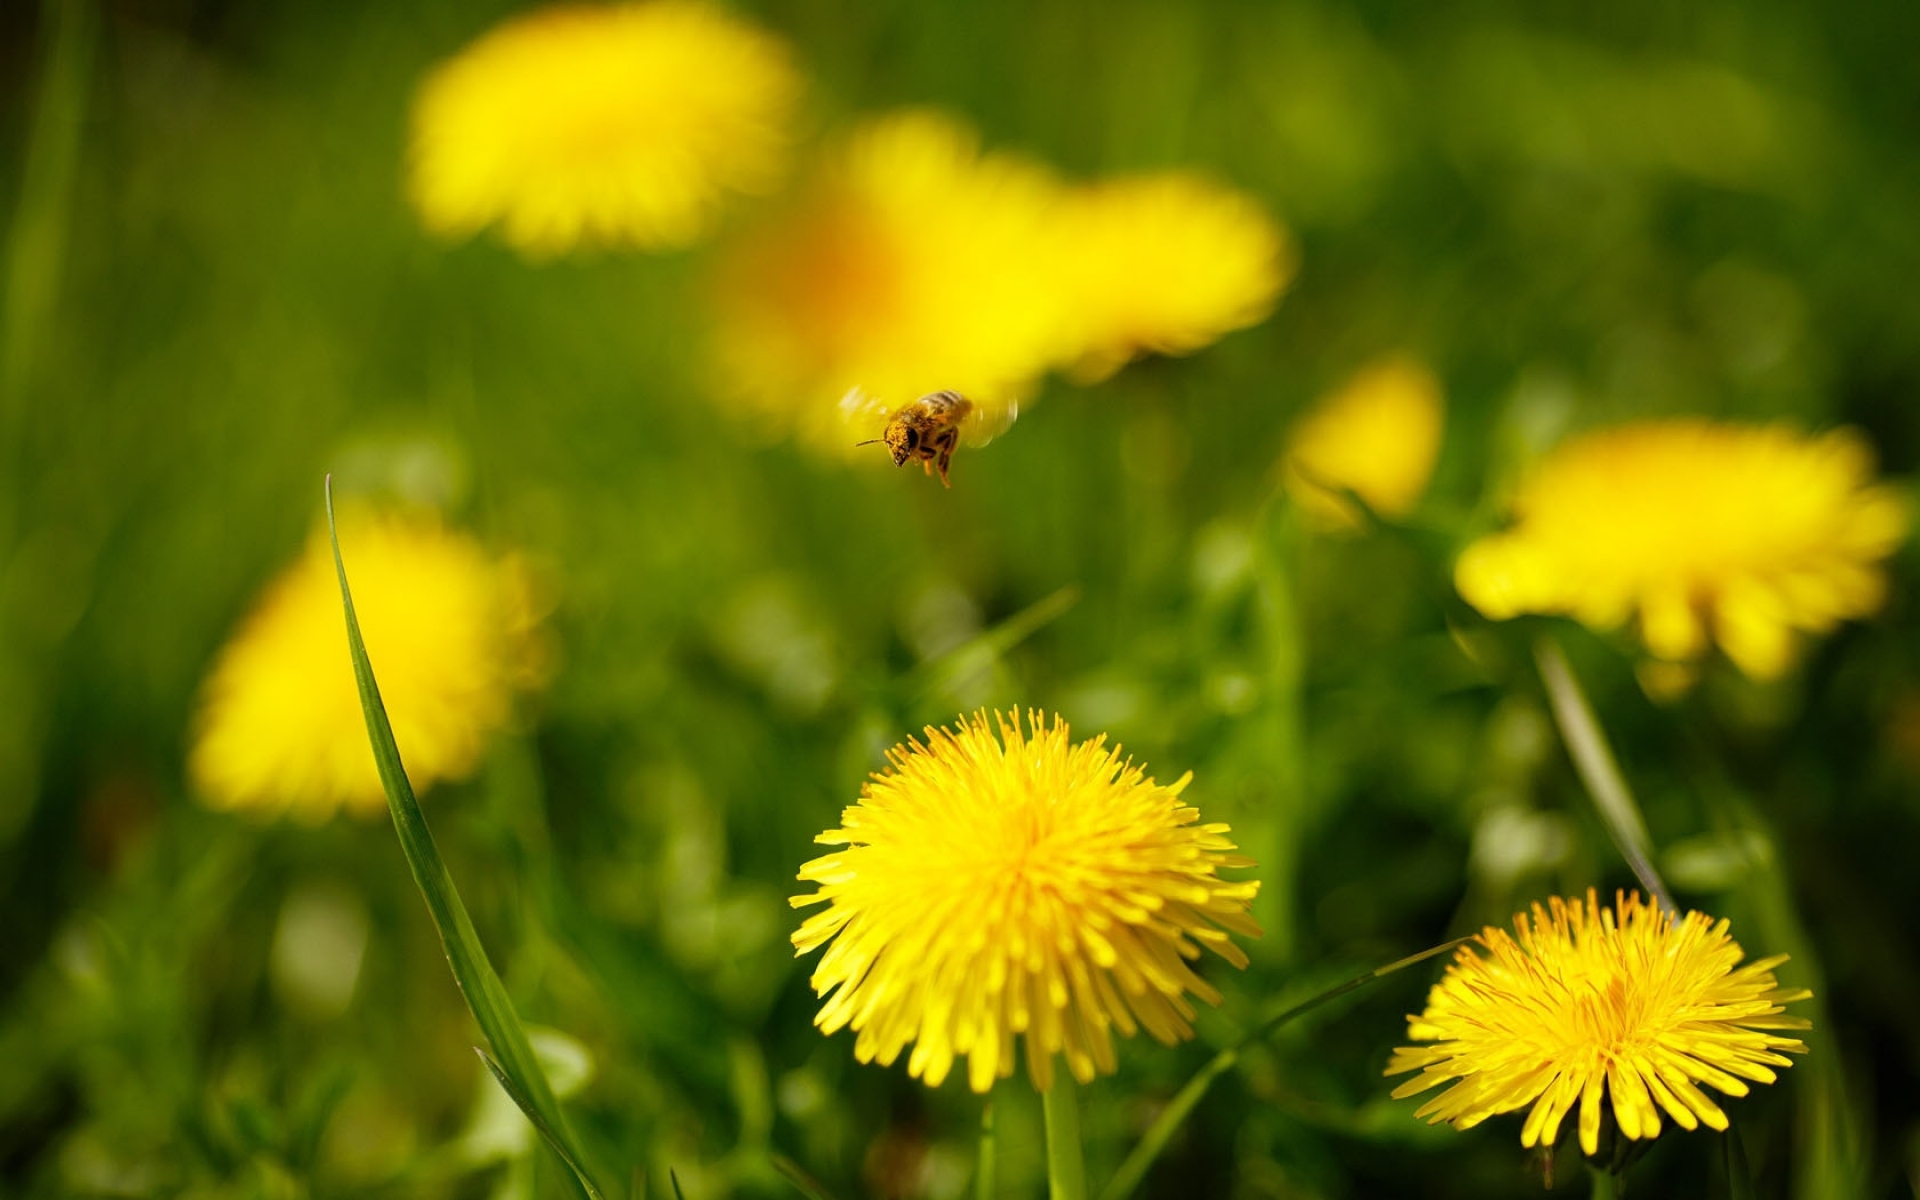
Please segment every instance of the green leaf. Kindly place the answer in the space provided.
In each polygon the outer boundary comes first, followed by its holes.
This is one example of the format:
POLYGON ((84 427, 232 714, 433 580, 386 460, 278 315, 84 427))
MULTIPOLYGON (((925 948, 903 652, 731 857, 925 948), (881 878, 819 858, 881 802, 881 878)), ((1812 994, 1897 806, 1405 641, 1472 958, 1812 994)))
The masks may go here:
POLYGON ((342 596, 350 654, 374 756, 402 850, 428 908, 457 983, 493 1054, 486 1061, 508 1092, 554 1148, 586 1195, 597 1198, 602 1195, 583 1171, 584 1160, 502 982, 494 971, 431 835, 407 777, 358 624, 335 522, 329 475, 326 486, 326 505, 332 549, 342 596))

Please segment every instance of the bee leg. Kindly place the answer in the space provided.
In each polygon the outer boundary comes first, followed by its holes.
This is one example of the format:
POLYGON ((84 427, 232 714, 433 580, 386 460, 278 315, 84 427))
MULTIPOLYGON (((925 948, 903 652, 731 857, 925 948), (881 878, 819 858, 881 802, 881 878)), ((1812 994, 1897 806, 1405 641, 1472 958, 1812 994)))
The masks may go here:
POLYGON ((949 470, 951 459, 957 444, 957 433, 950 430, 941 438, 937 460, 938 471, 944 487, 950 488, 949 470))

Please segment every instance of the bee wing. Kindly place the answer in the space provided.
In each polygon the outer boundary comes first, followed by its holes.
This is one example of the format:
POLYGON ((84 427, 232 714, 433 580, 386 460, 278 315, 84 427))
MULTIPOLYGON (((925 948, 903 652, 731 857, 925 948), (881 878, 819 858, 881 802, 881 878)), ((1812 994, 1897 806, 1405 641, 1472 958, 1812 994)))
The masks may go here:
POLYGON ((852 428, 863 429, 870 427, 877 433, 894 410, 856 384, 848 389, 839 403, 841 419, 852 428))
POLYGON ((970 410, 962 421, 962 440, 966 445, 974 447, 983 446, 1006 431, 1017 419, 1019 411, 1018 400, 1010 395, 993 401, 972 401, 970 410))

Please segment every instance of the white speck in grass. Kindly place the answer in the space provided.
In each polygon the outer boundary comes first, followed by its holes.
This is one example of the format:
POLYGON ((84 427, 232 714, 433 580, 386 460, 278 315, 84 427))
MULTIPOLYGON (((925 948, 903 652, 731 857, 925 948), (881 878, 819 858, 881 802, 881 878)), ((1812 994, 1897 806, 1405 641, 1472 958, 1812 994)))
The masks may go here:
POLYGON ((908 601, 902 619, 902 626, 912 647, 922 660, 933 660, 961 646, 980 632, 982 616, 980 608, 967 593, 951 581, 934 578, 916 589, 908 601))
POLYGON ((66 925, 55 940, 51 957, 67 980, 75 989, 93 993, 103 992, 107 986, 106 947, 102 941, 103 931, 93 917, 83 916, 66 925))
POLYGON ((1202 528, 1197 535, 1193 555, 1192 572, 1195 585, 1202 593, 1216 595, 1231 588, 1247 577, 1254 561, 1254 543, 1250 532, 1241 524, 1225 521, 1215 521, 1202 528))
POLYGON ((795 1121, 805 1120, 823 1108, 829 1096, 828 1090, 818 1073, 809 1068, 801 1068, 782 1074, 775 1085, 776 1102, 782 1114, 795 1121))
POLYGON ((270 953, 269 972, 276 994, 289 1009, 308 1019, 325 1020, 340 1016, 350 1004, 360 973, 369 934, 369 919, 364 900, 347 888, 331 881, 297 884, 283 901, 270 953))
POLYGON ((1561 815, 1537 812, 1515 805, 1501 805, 1488 809, 1475 825, 1469 866, 1474 878, 1504 891, 1525 875, 1549 870, 1563 862, 1571 842, 1565 820, 1561 815))
MULTIPOLYGON (((474 1103, 467 1125, 456 1144, 461 1161, 476 1167, 524 1156, 534 1145, 535 1129, 485 1066, 479 1066, 474 1103)), ((527 1025, 528 1040, 558 1099, 569 1098, 593 1079, 597 1063, 584 1043, 551 1027, 527 1025)))
POLYGON ((1208 704, 1217 711, 1229 716, 1242 714, 1251 709, 1258 698, 1258 685, 1252 676, 1241 670, 1217 670, 1208 676, 1205 687, 1205 693, 1208 704))

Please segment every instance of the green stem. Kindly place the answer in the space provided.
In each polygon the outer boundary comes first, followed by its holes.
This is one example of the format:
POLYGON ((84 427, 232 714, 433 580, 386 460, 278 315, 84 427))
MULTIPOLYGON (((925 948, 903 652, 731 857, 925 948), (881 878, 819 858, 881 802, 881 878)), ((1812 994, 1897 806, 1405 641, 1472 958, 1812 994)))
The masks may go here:
POLYGON ((990 1097, 983 1106, 981 1121, 980 1139, 976 1164, 975 1193, 976 1200, 994 1200, 997 1168, 997 1144, 993 1103, 990 1097))
POLYGON ((1057 1074, 1050 1087, 1043 1095, 1050 1200, 1086 1200, 1088 1194, 1075 1083, 1064 1074, 1057 1074))
POLYGON ((42 11, 45 38, 17 200, 7 237, 0 325, 0 404, 9 445, 19 434, 34 365, 58 298, 85 116, 94 45, 95 16, 90 0, 43 0, 42 11))
POLYGON ((1754 1190, 1749 1163, 1737 1125, 1730 1123, 1728 1128, 1721 1136, 1724 1169, 1726 1175, 1728 1200, 1754 1200, 1754 1190))
POLYGON ((1606 1170, 1590 1166, 1589 1173, 1592 1183, 1590 1194, 1591 1200, 1616 1200, 1618 1193, 1618 1178, 1606 1170))
POLYGON ((1609 834, 1628 866, 1663 910, 1671 914, 1678 910, 1653 864, 1649 830, 1593 712, 1559 644, 1546 634, 1535 641, 1535 657, 1553 713, 1571 758, 1609 834))
POLYGON ((1294 901, 1304 831, 1315 825, 1317 793, 1307 783, 1304 707, 1305 637, 1297 589, 1303 547, 1302 532, 1292 507, 1280 507, 1255 562, 1254 592, 1262 658, 1266 666, 1266 703, 1247 732, 1260 740, 1271 793, 1279 802, 1268 805, 1260 819, 1242 827, 1246 855, 1260 862, 1263 885, 1254 903, 1254 912, 1267 934, 1253 949, 1255 956, 1268 962, 1291 962, 1299 933, 1294 901))

